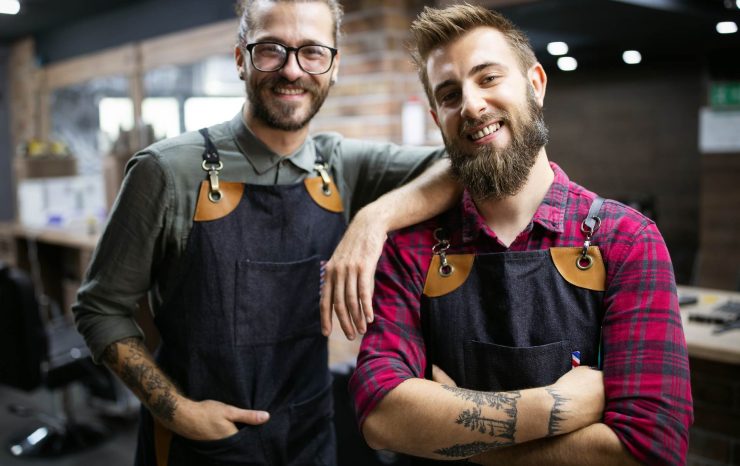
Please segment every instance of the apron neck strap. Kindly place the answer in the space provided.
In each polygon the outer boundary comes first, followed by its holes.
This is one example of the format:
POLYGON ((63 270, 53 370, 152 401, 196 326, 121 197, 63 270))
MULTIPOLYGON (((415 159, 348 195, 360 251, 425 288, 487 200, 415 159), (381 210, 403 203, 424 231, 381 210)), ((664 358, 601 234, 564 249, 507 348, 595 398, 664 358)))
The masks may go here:
POLYGON ((203 128, 198 131, 204 137, 205 149, 202 156, 203 160, 201 165, 204 171, 208 172, 209 190, 208 197, 211 202, 216 203, 221 200, 222 194, 219 183, 219 172, 223 167, 218 150, 211 139, 207 128, 203 128))
POLYGON ((598 214, 604 202, 604 198, 597 196, 592 202, 588 212, 587 217, 583 222, 583 225, 593 234, 599 226, 601 222, 601 220, 598 214))
POLYGON ((203 128, 198 131, 203 136, 205 144, 205 149, 202 156, 204 164, 212 165, 218 165, 220 162, 220 155, 215 145, 211 139, 207 128, 203 128))
POLYGON ((329 174, 329 166, 317 149, 315 160, 314 169, 322 180, 322 188, 323 192, 328 196, 331 191, 331 178, 329 174))

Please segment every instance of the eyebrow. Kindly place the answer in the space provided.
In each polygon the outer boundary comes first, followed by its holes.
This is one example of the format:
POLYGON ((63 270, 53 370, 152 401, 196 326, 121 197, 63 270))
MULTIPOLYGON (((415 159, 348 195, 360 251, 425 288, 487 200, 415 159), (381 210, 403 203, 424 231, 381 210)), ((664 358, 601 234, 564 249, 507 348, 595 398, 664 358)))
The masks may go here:
MULTIPOLYGON (((473 75, 481 71, 490 67, 496 67, 505 70, 508 68, 504 65, 497 62, 484 62, 473 67, 469 70, 468 75, 469 76, 473 75)), ((436 96, 439 91, 445 87, 456 84, 458 82, 453 79, 449 79, 440 83, 434 87, 432 94, 436 96)))
MULTIPOLYGON (((289 46, 285 41, 277 37, 273 36, 264 36, 266 37, 255 38, 252 42, 263 42, 278 43, 282 45, 289 46)), ((333 45, 327 45, 320 41, 316 40, 312 40, 306 39, 307 40, 300 41, 296 47, 307 45, 319 45, 323 46, 334 47, 333 45)))

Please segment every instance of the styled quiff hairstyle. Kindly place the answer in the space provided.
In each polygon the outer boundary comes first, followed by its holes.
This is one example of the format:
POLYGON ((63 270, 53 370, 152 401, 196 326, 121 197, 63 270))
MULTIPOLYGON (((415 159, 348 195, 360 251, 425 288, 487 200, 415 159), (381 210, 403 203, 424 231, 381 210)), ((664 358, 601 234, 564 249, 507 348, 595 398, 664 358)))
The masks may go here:
POLYGON ((334 38, 334 46, 338 46, 338 40, 340 33, 343 10, 337 0, 238 0, 236 8, 237 13, 240 17, 240 22, 238 34, 239 43, 241 47, 245 47, 247 43, 247 37, 248 31, 256 28, 254 21, 254 8, 261 3, 312 3, 316 2, 321 3, 325 3, 329 8, 333 16, 334 28, 333 32, 334 38))
POLYGON ((477 27, 491 27, 502 33, 517 57, 521 71, 524 75, 530 67, 538 63, 527 36, 511 22, 501 14, 483 7, 464 3, 441 9, 425 7, 411 26, 410 48, 412 57, 418 69, 419 76, 421 80, 432 108, 436 108, 429 82, 427 70, 427 61, 430 53, 435 49, 451 42, 477 27))

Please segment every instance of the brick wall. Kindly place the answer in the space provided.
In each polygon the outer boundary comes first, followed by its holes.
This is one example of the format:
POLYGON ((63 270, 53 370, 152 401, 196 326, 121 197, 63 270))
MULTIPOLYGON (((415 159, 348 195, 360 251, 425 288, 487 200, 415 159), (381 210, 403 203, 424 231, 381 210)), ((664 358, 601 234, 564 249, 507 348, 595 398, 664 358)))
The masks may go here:
POLYGON ((25 39, 13 44, 9 58, 9 78, 11 98, 10 126, 11 132, 11 144, 15 147, 20 143, 29 139, 41 137, 39 126, 39 101, 37 96, 39 85, 40 73, 36 64, 33 39, 25 39))
POLYGON ((418 3, 410 0, 391 1, 387 0, 374 2, 359 0, 343 2, 345 9, 343 28, 344 33, 340 41, 341 59, 338 80, 317 117, 312 123, 312 131, 337 131, 348 137, 397 142, 402 142, 402 126, 401 115, 404 103, 413 96, 426 101, 405 45, 410 23, 418 11, 418 3))

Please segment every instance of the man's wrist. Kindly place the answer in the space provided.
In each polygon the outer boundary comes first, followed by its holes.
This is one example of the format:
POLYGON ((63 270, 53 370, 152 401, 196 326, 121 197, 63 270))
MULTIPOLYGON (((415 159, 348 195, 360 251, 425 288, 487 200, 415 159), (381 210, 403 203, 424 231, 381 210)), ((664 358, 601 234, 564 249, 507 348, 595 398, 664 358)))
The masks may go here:
POLYGON ((200 417, 198 413, 198 404, 195 402, 181 395, 176 395, 176 407, 170 420, 159 419, 162 422, 178 434, 186 434, 189 426, 194 425, 200 417))
POLYGON ((360 223, 365 228, 372 228, 381 231, 385 234, 392 230, 393 224, 393 214, 394 210, 388 206, 385 206, 383 201, 376 201, 361 208, 355 216, 355 222, 360 223))
POLYGON ((553 406, 553 400, 545 388, 536 388, 522 391, 523 396, 519 406, 523 415, 519 416, 516 428, 518 434, 516 439, 516 443, 520 443, 535 439, 547 437, 548 431, 548 424, 553 406))

